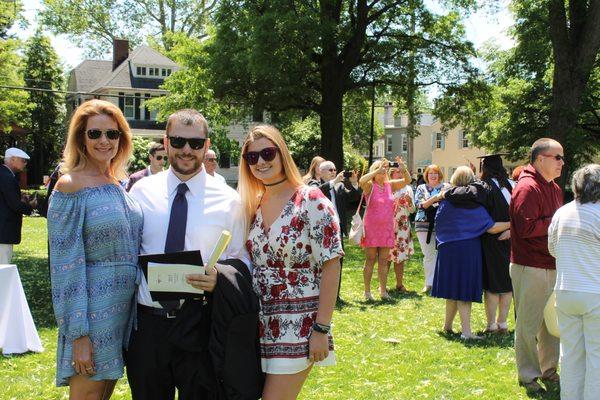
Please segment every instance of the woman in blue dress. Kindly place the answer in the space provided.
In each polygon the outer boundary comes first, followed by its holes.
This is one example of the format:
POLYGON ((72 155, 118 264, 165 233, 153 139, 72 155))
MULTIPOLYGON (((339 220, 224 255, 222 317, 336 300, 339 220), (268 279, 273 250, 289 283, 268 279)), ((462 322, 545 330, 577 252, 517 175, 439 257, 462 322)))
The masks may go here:
POLYGON ((139 274, 137 258, 142 222, 141 210, 120 185, 119 181, 126 177, 125 168, 132 151, 131 133, 122 112, 114 104, 101 100, 91 100, 80 105, 71 120, 63 161, 62 174, 51 196, 48 214, 48 228, 50 247, 52 298, 58 329, 56 386, 70 386, 70 399, 90 398, 106 400, 110 397, 117 379, 124 375, 123 350, 128 342, 132 327, 136 285, 139 274))
MULTIPOLYGON (((445 332, 452 332, 452 327, 457 311, 460 315, 461 323, 461 339, 479 339, 471 331, 470 319, 472 301, 481 303, 482 293, 482 270, 483 262, 480 236, 486 232, 493 234, 505 231, 510 227, 510 222, 494 222, 484 207, 478 205, 474 208, 460 208, 447 201, 442 201, 436 214, 435 223, 436 238, 438 250, 431 296, 446 299, 446 312, 444 328, 445 332)), ((466 186, 473 182, 475 177, 473 171, 465 166, 460 166, 453 174, 450 181, 453 186, 466 186)), ((437 195, 437 200, 443 199, 444 191, 437 195)))

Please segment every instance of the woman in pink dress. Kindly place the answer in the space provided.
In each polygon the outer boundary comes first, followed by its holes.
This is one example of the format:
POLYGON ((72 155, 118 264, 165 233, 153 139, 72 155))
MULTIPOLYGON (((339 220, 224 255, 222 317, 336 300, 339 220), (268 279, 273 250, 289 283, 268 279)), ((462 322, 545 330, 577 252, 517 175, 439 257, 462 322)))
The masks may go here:
POLYGON ((394 203, 393 192, 401 189, 410 183, 410 176, 401 158, 396 156, 398 167, 403 173, 403 179, 389 180, 387 173, 389 162, 385 159, 374 162, 370 168, 368 173, 361 177, 359 184, 366 199, 366 208, 364 216, 364 234, 361 244, 365 249, 365 266, 363 275, 365 290, 364 296, 367 301, 373 301, 370 285, 375 262, 377 261, 378 265, 379 290, 381 298, 385 300, 390 298, 387 289, 388 259, 390 251, 395 246, 394 217, 394 203))
POLYGON ((340 235, 339 221, 332 204, 319 189, 304 185, 296 166, 279 131, 272 126, 260 125, 250 131, 241 151, 239 190, 248 219, 249 229, 247 248, 252 260, 254 288, 260 300, 259 329, 262 369, 267 374, 262 399, 296 399, 313 365, 326 366, 335 364, 333 341, 330 330, 340 273, 340 258, 343 254, 340 235))

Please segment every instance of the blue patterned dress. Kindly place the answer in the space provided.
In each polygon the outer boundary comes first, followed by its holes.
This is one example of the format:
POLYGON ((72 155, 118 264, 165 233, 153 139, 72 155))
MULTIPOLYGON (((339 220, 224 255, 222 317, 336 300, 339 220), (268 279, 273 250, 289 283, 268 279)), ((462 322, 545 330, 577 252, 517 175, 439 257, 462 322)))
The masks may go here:
POLYGON ((72 343, 74 339, 88 335, 93 345, 93 359, 97 373, 90 378, 95 381, 117 379, 123 376, 123 350, 127 345, 133 322, 136 284, 140 275, 137 265, 137 259, 143 219, 141 208, 121 187, 111 184, 86 188, 72 193, 52 192, 48 213, 48 230, 50 245, 52 299, 58 327, 57 366, 56 386, 67 386, 70 377, 76 374, 72 365, 72 343))

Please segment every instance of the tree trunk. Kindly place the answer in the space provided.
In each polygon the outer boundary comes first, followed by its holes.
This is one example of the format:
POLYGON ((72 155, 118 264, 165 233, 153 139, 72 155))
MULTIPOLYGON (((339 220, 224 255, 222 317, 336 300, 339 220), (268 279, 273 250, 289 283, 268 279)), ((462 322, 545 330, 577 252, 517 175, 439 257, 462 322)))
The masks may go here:
MULTIPOLYGON (((340 87, 334 88, 335 87, 327 88, 323 91, 320 116, 321 140, 321 156, 328 160, 333 161, 340 172, 344 168, 343 156, 343 92, 340 87)), ((329 84, 326 86, 335 86, 329 84)))

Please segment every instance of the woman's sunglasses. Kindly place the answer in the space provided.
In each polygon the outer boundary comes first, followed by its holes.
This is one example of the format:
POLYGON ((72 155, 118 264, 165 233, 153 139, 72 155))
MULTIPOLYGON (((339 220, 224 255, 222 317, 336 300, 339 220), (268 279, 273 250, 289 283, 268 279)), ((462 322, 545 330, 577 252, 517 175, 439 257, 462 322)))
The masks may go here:
POLYGON ((166 156, 158 155, 159 156, 155 156, 155 159, 158 161, 162 161, 163 159, 166 160, 167 158, 166 156))
POLYGON ((263 160, 268 162, 274 159, 278 151, 278 147, 268 147, 258 151, 249 151, 243 154, 242 156, 246 161, 249 165, 253 165, 257 164, 260 156, 263 160))
POLYGON ((186 138, 175 136, 169 136, 168 138, 171 146, 176 149, 180 149, 184 147, 187 142, 192 150, 197 150, 201 149, 205 146, 206 138, 186 138))
POLYGON ((105 131, 100 130, 98 129, 90 129, 86 131, 86 133, 89 139, 94 140, 99 139, 104 131, 106 136, 109 140, 115 140, 119 139, 121 135, 121 131, 120 131, 116 129, 109 129, 105 131))

